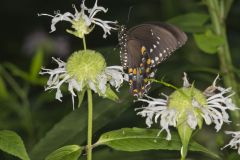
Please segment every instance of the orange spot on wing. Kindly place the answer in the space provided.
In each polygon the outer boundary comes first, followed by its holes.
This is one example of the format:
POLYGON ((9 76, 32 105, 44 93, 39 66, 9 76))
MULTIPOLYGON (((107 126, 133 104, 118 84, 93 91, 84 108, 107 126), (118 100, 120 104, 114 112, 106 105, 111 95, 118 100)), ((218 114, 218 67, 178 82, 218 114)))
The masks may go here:
POLYGON ((141 51, 142 55, 145 54, 146 48, 143 46, 142 45, 141 51))
POLYGON ((129 81, 130 86, 133 82, 133 80, 129 80, 129 81))
POLYGON ((150 65, 151 63, 151 59, 149 59, 151 58, 147 59, 147 64, 150 65))
POLYGON ((138 89, 134 89, 133 92, 136 93, 138 92, 138 89))
POLYGON ((132 73, 133 71, 132 67, 131 69, 130 67, 128 70, 128 73, 132 73))
POLYGON ((133 74, 137 75, 135 74, 137 74, 137 69, 135 67, 133 70, 133 74))

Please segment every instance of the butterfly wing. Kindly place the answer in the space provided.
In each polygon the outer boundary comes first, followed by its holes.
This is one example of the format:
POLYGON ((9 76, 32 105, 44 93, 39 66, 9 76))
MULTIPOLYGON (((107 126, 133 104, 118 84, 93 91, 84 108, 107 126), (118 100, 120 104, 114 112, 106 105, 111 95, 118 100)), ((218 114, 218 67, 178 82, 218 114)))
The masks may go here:
POLYGON ((133 95, 141 97, 149 88, 146 86, 149 86, 149 81, 148 83, 147 78, 149 78, 149 74, 151 73, 150 62, 150 60, 147 53, 146 54, 146 50, 139 40, 135 39, 129 39, 127 42, 127 50, 126 48, 128 55, 127 53, 128 64, 127 62, 128 69, 129 81, 130 87, 130 91, 133 95))
POLYGON ((185 33, 183 32, 178 28, 172 25, 164 23, 156 22, 151 22, 153 23, 148 23, 139 25, 132 28, 128 30, 129 39, 137 39, 141 45, 145 47, 149 57, 151 60, 151 67, 155 67, 156 65, 160 63, 168 57, 173 52, 180 47, 187 41, 187 37, 185 33))
POLYGON ((121 47, 120 49, 121 61, 124 68, 128 68, 129 79, 130 87, 130 92, 134 95, 140 97, 146 92, 150 89, 150 82, 146 79, 154 77, 156 70, 156 65, 160 63, 164 60, 174 51, 181 46, 186 42, 187 38, 186 34, 176 27, 169 24, 162 23, 156 22, 148 23, 139 25, 119 34, 119 39, 121 47))

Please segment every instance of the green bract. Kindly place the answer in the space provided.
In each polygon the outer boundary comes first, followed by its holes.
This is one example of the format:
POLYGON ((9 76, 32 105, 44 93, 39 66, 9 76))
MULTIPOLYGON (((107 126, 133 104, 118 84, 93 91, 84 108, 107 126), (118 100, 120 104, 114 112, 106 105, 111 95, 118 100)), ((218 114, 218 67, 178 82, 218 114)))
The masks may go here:
POLYGON ((206 106, 204 105, 207 104, 207 101, 205 97, 201 91, 193 87, 188 88, 184 87, 180 89, 173 92, 169 97, 169 108, 171 108, 177 110, 179 119, 177 125, 179 125, 183 122, 181 121, 186 121, 188 112, 192 112, 197 118, 199 128, 201 128, 202 124, 202 122, 201 111, 193 105, 194 102, 192 101, 195 101, 202 106, 206 106))
POLYGON ((80 19, 76 21, 76 20, 72 22, 72 28, 75 30, 71 30, 67 29, 66 31, 71 34, 72 34, 77 37, 82 38, 84 37, 84 35, 88 34, 93 30, 94 26, 95 25, 91 26, 87 26, 85 21, 81 16, 80 19))

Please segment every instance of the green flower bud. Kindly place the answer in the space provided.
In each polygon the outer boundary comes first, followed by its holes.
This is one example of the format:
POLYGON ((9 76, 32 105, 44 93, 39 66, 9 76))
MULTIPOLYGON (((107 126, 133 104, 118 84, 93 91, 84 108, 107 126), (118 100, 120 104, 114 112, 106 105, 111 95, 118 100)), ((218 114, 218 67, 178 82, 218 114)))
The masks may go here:
POLYGON ((186 157, 188 149, 188 144, 191 138, 192 133, 198 124, 199 128, 201 128, 202 127, 203 119, 201 115, 201 111, 197 109, 194 105, 197 103, 203 106, 207 103, 206 99, 202 92, 197 89, 193 87, 187 88, 184 87, 172 93, 169 97, 169 108, 171 108, 177 110, 178 116, 177 125, 176 127, 177 129, 182 142, 182 146, 181 153, 182 157, 186 157))
POLYGON ((81 51, 77 51, 72 54, 67 61, 66 66, 67 73, 72 77, 73 77, 79 82, 85 82, 92 81, 95 83, 97 79, 98 76, 104 71, 106 67, 106 63, 104 57, 98 52, 91 50, 85 50, 87 51, 82 50, 81 51))
POLYGON ((201 114, 201 112, 197 107, 196 109, 195 103, 197 103, 201 105, 202 106, 204 106, 207 102, 205 97, 201 91, 193 87, 187 88, 184 87, 180 89, 173 92, 169 97, 169 108, 171 108, 177 110, 178 114, 178 119, 177 126, 178 126, 188 119, 189 114, 193 114, 196 118, 197 116, 197 121, 194 121, 190 119, 189 120, 189 124, 193 130, 194 128, 195 130, 196 124, 197 123, 200 129, 202 126, 202 121, 203 119, 200 114, 201 114))

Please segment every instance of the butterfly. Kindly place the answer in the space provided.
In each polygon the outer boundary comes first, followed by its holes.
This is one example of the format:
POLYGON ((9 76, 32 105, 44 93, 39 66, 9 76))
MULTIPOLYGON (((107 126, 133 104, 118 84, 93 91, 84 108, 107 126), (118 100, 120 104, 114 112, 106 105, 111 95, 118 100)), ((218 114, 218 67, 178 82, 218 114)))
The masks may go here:
POLYGON ((123 67, 127 71, 131 94, 138 97, 142 97, 150 88, 150 83, 149 79, 154 77, 156 70, 156 66, 170 56, 173 52, 184 44, 187 40, 187 35, 177 27, 170 24, 157 22, 151 22, 149 23, 144 23, 133 27, 127 30, 125 26, 120 26, 118 37, 120 48, 120 57, 121 63, 123 67))

